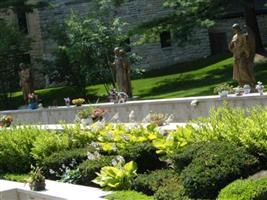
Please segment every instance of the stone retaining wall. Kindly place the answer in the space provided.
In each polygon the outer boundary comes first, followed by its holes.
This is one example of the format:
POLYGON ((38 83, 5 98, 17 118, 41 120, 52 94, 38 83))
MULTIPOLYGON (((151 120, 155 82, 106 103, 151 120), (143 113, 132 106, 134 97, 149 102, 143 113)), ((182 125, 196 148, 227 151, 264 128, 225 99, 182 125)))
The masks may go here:
POLYGON ((235 107, 249 108, 255 106, 267 106, 267 94, 260 96, 257 93, 244 96, 231 96, 223 99, 216 96, 193 97, 187 98, 166 99, 158 100, 134 101, 123 104, 104 103, 93 105, 85 105, 81 107, 60 107, 47 109, 31 110, 1 111, 0 114, 12 115, 14 119, 14 124, 57 124, 64 120, 67 123, 73 123, 76 115, 81 109, 88 109, 88 107, 103 107, 110 110, 106 117, 107 121, 110 120, 117 112, 119 115, 118 121, 123 122, 129 122, 129 113, 133 110, 135 113, 135 121, 140 122, 147 116, 150 111, 169 114, 174 114, 174 123, 181 123, 204 116, 208 116, 209 110, 213 107, 222 106, 224 101, 235 107))

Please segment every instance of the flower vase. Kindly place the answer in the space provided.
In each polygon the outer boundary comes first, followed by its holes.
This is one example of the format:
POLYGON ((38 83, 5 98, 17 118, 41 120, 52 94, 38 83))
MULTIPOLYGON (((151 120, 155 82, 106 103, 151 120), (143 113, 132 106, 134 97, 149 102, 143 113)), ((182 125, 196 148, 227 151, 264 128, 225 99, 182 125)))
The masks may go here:
POLYGON ((45 181, 32 181, 34 182, 30 182, 29 185, 30 189, 34 191, 41 191, 45 190, 45 185, 46 187, 45 181))
POLYGON ((32 102, 28 104, 28 108, 33 110, 38 108, 38 103, 36 102, 32 102))
POLYGON ((95 123, 99 121, 102 121, 103 119, 103 117, 101 116, 97 117, 92 117, 93 124, 94 123, 95 123))
POLYGON ((263 89, 259 89, 258 91, 260 94, 260 96, 263 96, 264 90, 263 89))

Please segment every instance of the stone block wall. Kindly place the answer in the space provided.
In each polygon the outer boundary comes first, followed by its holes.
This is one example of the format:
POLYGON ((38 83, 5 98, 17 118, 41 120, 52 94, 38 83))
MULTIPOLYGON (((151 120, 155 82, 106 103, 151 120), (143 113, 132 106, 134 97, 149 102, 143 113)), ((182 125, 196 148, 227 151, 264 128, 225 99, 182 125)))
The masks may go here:
MULTIPOLYGON (((187 61, 196 58, 208 56, 210 53, 208 31, 206 30, 199 30, 195 36, 198 42, 196 45, 186 45, 182 47, 178 45, 172 40, 172 47, 162 48, 160 42, 149 43, 139 46, 132 47, 132 51, 136 53, 143 58, 142 60, 141 67, 157 68, 167 66, 181 61, 187 61)), ((72 10, 82 15, 86 15, 92 8, 92 2, 64 0, 55 0, 53 1, 56 6, 54 9, 46 9, 40 12, 40 19, 43 38, 44 36, 44 56, 49 57, 55 45, 54 41, 46 38, 48 30, 54 22, 58 23, 62 23, 65 18, 69 15, 72 10)), ((171 12, 171 10, 164 9, 162 6, 163 0, 136 0, 132 1, 125 2, 117 11, 117 16, 127 23, 130 28, 154 18, 161 16, 165 16, 171 12)), ((135 38, 130 38, 131 42, 135 40, 135 38)))

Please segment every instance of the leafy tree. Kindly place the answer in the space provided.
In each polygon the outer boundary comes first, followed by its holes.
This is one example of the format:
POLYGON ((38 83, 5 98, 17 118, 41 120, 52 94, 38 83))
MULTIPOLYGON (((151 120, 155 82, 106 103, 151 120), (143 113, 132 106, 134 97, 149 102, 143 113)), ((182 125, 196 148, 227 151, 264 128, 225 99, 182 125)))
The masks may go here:
MULTIPOLYGON (((160 32, 167 30, 172 30, 176 39, 178 37, 180 42, 187 41, 191 39, 194 32, 199 28, 209 28, 216 24, 214 23, 221 19, 227 12, 232 5, 233 1, 229 0, 164 0, 163 6, 167 9, 174 10, 167 16, 157 18, 142 24, 136 29, 132 32, 134 33, 138 32, 144 34, 145 39, 147 40, 152 38, 160 32)), ((257 22, 254 0, 238 0, 239 4, 243 7, 244 11, 244 15, 246 20, 246 25, 251 28, 254 32, 255 39, 257 52, 263 52, 264 48, 261 39, 257 22)), ((110 0, 116 5, 119 5, 124 1, 110 0)))
MULTIPOLYGON (((113 49, 117 46, 123 46, 128 36, 125 33, 125 23, 123 23, 117 18, 113 18, 112 8, 111 8, 99 1, 94 12, 84 18, 73 12, 71 14, 65 21, 62 26, 55 28, 51 33, 52 38, 56 41, 58 45, 54 53, 54 61, 46 61, 45 73, 48 74, 52 81, 60 82, 65 81, 72 85, 78 86, 80 88, 84 91, 87 84, 94 82, 107 82, 106 77, 111 78, 111 71, 110 64, 113 60, 113 49)), ((106 88, 108 91, 108 87, 106 83, 106 88)))
POLYGON ((30 46, 31 40, 24 35, 19 30, 17 26, 8 24, 3 21, 0 21, 0 100, 1 104, 0 107, 8 108, 11 106, 10 103, 11 92, 18 88, 19 79, 18 74, 18 67, 19 63, 23 60, 24 55, 30 50, 30 46))

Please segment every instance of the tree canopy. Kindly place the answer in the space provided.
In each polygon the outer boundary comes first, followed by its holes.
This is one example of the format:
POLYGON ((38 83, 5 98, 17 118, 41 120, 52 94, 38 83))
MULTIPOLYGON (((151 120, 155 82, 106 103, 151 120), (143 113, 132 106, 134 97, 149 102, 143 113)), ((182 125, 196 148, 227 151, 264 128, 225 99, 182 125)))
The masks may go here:
MULTIPOLYGON (((158 18, 150 20, 142 24, 135 29, 132 33, 136 33, 138 32, 144 34, 148 38, 153 37, 153 34, 161 32, 167 30, 171 30, 176 38, 181 42, 190 40, 193 33, 199 28, 209 28, 215 25, 216 22, 224 17, 229 9, 231 8, 233 1, 229 0, 163 0, 163 5, 166 9, 170 9, 172 12, 168 15, 163 17, 159 16, 158 18)), ((243 16, 245 17, 246 25, 250 27, 254 32, 256 42, 257 52, 264 51, 261 39, 257 22, 255 7, 255 4, 253 0, 238 0, 239 5, 243 8, 243 16)), ((123 0, 120 1, 116 0, 111 0, 115 5, 119 5, 123 3, 123 0)))

